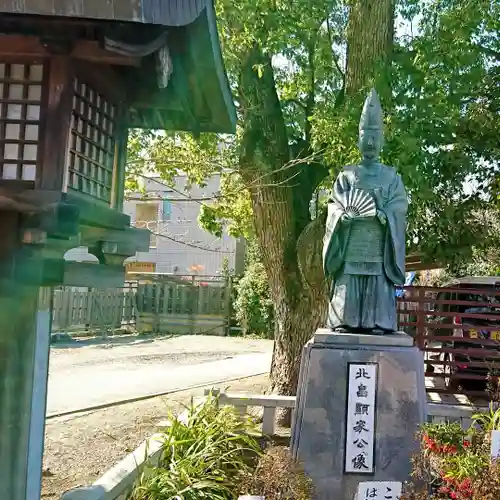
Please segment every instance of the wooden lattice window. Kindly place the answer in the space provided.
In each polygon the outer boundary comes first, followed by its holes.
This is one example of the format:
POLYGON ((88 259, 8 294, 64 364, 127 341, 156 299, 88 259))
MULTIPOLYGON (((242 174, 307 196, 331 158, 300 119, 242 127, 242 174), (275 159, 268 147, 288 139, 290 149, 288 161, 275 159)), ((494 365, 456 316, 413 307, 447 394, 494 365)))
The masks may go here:
POLYGON ((26 64, 0 63, 0 179, 35 181, 39 138, 43 69, 42 64, 26 64))
POLYGON ((115 153, 116 107, 101 94, 79 79, 75 79, 70 142, 68 156, 68 187, 79 191, 110 204, 113 179, 113 169, 115 153))

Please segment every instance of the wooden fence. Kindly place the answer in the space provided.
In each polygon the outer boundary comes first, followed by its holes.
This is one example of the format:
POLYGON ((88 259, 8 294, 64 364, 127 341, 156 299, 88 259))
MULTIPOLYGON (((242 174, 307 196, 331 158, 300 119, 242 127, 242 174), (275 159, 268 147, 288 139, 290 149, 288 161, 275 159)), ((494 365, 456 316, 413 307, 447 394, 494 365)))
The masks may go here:
POLYGON ((485 393, 487 379, 496 386, 500 372, 500 291, 492 287, 469 287, 405 287, 403 296, 398 299, 399 328, 415 338, 415 342, 424 352, 426 360, 426 377, 431 384, 427 384, 428 392, 439 393, 462 394, 474 397, 483 397, 492 396, 485 393))
POLYGON ((209 281, 204 281, 201 276, 192 279, 173 282, 166 280, 159 280, 154 283, 147 283, 139 284, 137 291, 137 329, 142 332, 153 331, 161 333, 189 333, 225 335, 229 333, 231 308, 231 281, 213 278, 209 281))
POLYGON ((125 287, 117 289, 88 289, 65 287, 54 289, 53 322, 52 331, 57 332, 105 332, 122 328, 126 326, 134 326, 139 332, 172 333, 209 333, 222 335, 228 333, 230 322, 231 302, 231 282, 218 277, 169 277, 155 276, 154 278, 138 279, 127 283, 125 287))
POLYGON ((53 316, 52 331, 57 332, 99 331, 105 329, 118 329, 125 325, 134 325, 136 318, 135 291, 132 287, 120 289, 77 289, 69 287, 54 288, 53 303, 53 316))

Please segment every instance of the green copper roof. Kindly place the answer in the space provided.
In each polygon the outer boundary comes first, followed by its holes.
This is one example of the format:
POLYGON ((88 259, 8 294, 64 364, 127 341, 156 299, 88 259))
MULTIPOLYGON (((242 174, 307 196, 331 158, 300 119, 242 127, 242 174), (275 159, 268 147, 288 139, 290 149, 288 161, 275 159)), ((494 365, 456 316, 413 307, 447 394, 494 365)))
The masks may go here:
POLYGON ((0 4, 0 12, 7 13, 70 17, 106 20, 127 21, 170 26, 184 26, 194 21, 210 1, 204 0, 3 0, 0 4))
POLYGON ((129 126, 141 128, 160 128, 198 132, 210 131, 224 133, 234 133, 236 126, 236 112, 224 67, 216 25, 215 13, 212 0, 205 0, 205 6, 193 23, 169 31, 169 40, 168 45, 173 65, 173 72, 165 89, 156 88, 154 92, 138 99, 131 111, 129 126))
POLYGON ((213 0, 6 0, 0 3, 0 14, 37 15, 43 23, 43 16, 67 18, 76 22, 80 19, 91 19, 104 25, 125 27, 129 33, 134 31, 134 25, 141 25, 137 32, 144 36, 146 25, 151 26, 151 32, 157 36, 164 29, 168 51, 173 68, 165 89, 158 86, 159 76, 165 69, 158 66, 159 58, 152 55, 144 58, 141 68, 120 68, 120 75, 129 82, 132 98, 132 107, 129 118, 129 127, 160 128, 198 132, 211 131, 225 133, 234 133, 236 125, 236 113, 223 63, 217 29, 213 0))

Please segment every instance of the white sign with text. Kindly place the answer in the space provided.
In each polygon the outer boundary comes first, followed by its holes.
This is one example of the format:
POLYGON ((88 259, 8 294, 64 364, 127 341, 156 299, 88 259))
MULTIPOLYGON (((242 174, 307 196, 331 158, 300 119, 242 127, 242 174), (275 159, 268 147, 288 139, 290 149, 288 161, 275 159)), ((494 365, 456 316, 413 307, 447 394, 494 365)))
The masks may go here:
POLYGON ((373 499, 378 500, 396 500, 400 499, 402 491, 402 483, 400 482, 386 481, 388 482, 380 481, 374 481, 372 482, 362 482, 358 484, 357 500, 369 500, 373 499))
POLYGON ((378 369, 377 363, 348 363, 348 392, 346 425, 345 462, 344 473, 369 474, 374 474, 375 421, 377 381, 378 369))

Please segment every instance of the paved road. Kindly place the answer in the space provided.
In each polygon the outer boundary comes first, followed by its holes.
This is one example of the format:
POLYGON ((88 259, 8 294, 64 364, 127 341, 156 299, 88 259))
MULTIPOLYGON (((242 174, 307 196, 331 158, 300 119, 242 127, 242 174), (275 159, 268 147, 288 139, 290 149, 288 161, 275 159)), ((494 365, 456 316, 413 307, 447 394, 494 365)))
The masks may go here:
POLYGON ((47 415, 64 412, 120 400, 129 399, 163 392, 183 389, 195 385, 202 385, 264 373, 269 370, 272 352, 272 341, 200 336, 187 336, 150 341, 133 341, 129 338, 106 345, 98 345, 87 342, 53 348, 51 353, 47 415))

